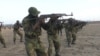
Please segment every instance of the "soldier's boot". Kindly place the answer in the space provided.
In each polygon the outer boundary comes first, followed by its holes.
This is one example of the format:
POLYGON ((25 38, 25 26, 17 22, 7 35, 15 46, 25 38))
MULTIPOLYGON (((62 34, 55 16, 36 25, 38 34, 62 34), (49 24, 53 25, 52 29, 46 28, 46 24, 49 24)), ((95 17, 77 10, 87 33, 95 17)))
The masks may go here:
POLYGON ((73 45, 76 44, 75 41, 72 41, 71 45, 72 43, 73 45))
POLYGON ((72 38, 72 43, 70 44, 76 44, 75 41, 76 41, 76 37, 75 34, 72 38))
POLYGON ((6 48, 6 45, 4 43, 4 48, 6 48))
POLYGON ((71 47, 71 39, 70 38, 68 39, 67 40, 68 47, 71 47))
POLYGON ((13 39, 14 44, 16 44, 16 38, 13 39))
POLYGON ((44 50, 40 49, 37 49, 36 51, 36 55, 39 56, 47 56, 49 55, 45 52, 45 48, 44 50))
POLYGON ((68 42, 68 47, 71 47, 71 42, 68 42))
POLYGON ((55 56, 60 56, 60 54, 55 54, 55 56))
POLYGON ((60 56, 59 52, 61 51, 56 49, 55 52, 56 50, 55 56, 60 56))
POLYGON ((55 56, 60 56, 59 51, 56 51, 56 52, 55 56))

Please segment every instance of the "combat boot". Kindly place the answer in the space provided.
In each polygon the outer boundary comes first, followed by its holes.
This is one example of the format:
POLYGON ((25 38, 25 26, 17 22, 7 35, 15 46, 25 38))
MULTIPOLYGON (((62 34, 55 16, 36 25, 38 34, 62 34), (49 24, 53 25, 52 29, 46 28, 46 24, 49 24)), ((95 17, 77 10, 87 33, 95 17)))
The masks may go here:
POLYGON ((60 56, 60 54, 55 54, 55 56, 60 56))
POLYGON ((71 47, 71 43, 69 41, 68 43, 68 47, 71 47))
POLYGON ((73 42, 70 44, 74 44, 73 45, 77 43, 73 42))
POLYGON ((6 45, 4 43, 4 48, 6 48, 6 45))

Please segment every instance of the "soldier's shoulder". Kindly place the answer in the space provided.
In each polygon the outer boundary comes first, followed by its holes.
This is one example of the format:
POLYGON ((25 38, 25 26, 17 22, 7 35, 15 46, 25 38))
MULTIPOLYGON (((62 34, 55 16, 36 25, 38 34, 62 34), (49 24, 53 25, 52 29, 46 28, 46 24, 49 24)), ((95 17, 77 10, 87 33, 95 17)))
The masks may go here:
POLYGON ((24 22, 28 21, 28 16, 27 16, 23 18, 22 22, 24 22))
POLYGON ((24 20, 28 19, 28 16, 27 16, 22 19, 24 20))

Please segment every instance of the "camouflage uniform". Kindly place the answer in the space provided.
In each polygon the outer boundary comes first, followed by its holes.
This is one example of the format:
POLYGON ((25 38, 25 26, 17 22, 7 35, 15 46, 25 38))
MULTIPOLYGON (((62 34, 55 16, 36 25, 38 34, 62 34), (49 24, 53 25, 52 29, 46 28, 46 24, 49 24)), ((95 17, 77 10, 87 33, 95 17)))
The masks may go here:
POLYGON ((41 56, 47 56, 47 53, 46 53, 44 48, 40 40, 40 37, 39 37, 41 34, 41 26, 40 26, 34 30, 33 28, 37 21, 38 16, 37 16, 39 13, 36 8, 32 7, 30 7, 29 10, 29 15, 24 18, 22 22, 25 34, 25 45, 26 51, 28 55, 29 56, 36 56, 34 55, 41 56))
POLYGON ((76 38, 76 34, 77 30, 76 32, 76 27, 73 26, 73 21, 72 23, 73 19, 71 19, 68 21, 69 22, 65 24, 65 30, 67 39, 68 45, 70 48, 71 44, 75 44, 76 38))
POLYGON ((55 49, 55 54, 56 52, 55 56, 60 56, 59 51, 60 53, 60 45, 58 37, 57 33, 58 35, 58 30, 57 26, 56 21, 52 22, 51 21, 49 22, 43 26, 44 25, 42 25, 47 32, 48 38, 49 47, 48 48, 48 56, 52 56, 53 54, 53 45, 55 49))
POLYGON ((13 35, 14 33, 13 40, 15 44, 16 40, 16 35, 17 33, 20 37, 20 42, 22 42, 23 36, 23 35, 19 29, 21 28, 19 27, 22 27, 20 23, 18 22, 20 21, 16 21, 15 25, 14 23, 13 31, 13 35))
POLYGON ((2 45, 3 43, 4 48, 6 48, 6 46, 4 38, 2 36, 1 29, 2 25, 0 25, 0 41, 2 45))
POLYGON ((79 21, 72 18, 70 18, 69 17, 68 22, 69 23, 65 24, 65 28, 67 40, 68 42, 68 46, 70 46, 70 44, 75 44, 76 39, 76 35, 78 31, 82 29, 87 23, 88 22, 83 21, 79 21))

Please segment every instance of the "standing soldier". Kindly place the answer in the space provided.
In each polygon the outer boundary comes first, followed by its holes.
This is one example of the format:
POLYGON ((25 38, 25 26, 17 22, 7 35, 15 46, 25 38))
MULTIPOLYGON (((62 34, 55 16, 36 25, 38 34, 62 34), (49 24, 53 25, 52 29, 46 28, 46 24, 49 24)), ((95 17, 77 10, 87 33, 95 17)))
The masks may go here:
POLYGON ((14 32, 13 41, 15 45, 16 41, 16 35, 17 33, 20 37, 20 42, 22 42, 23 36, 23 35, 20 31, 20 27, 22 27, 22 26, 18 20, 17 20, 13 27, 13 34, 14 32))
POLYGON ((79 22, 78 24, 78 21, 72 18, 69 18, 68 21, 69 22, 65 24, 65 30, 67 39, 68 45, 68 47, 71 47, 71 44, 75 44, 76 39, 76 35, 79 29, 86 25, 86 22, 79 22))
POLYGON ((68 47, 71 47, 71 44, 75 44, 76 38, 76 28, 74 26, 75 20, 71 18, 69 18, 68 21, 69 22, 65 24, 66 38, 67 36, 68 47))
POLYGON ((62 29, 63 26, 62 25, 60 22, 59 20, 58 22, 58 18, 66 15, 67 16, 72 16, 72 13, 71 15, 61 14, 52 14, 51 13, 50 18, 49 22, 48 22, 44 24, 42 22, 42 27, 47 31, 48 39, 49 46, 48 49, 48 56, 52 56, 53 55, 52 51, 53 53, 53 45, 55 49, 55 56, 60 56, 60 44, 58 36, 58 31, 62 29))
POLYGON ((34 7, 30 7, 28 11, 29 13, 29 15, 24 18, 22 22, 24 31, 25 33, 25 45, 26 51, 28 56, 35 56, 35 54, 38 56, 48 56, 47 53, 46 53, 44 48, 41 42, 39 37, 41 34, 41 26, 37 26, 39 27, 34 30, 33 28, 34 28, 36 23, 37 23, 38 18, 38 14, 41 13, 34 7))
POLYGON ((5 49, 6 47, 6 46, 4 38, 2 36, 1 30, 2 26, 2 22, 0 22, 0 39, 1 45, 2 43, 5 49))
POLYGON ((56 17, 51 17, 48 23, 47 23, 43 25, 42 25, 47 32, 49 45, 48 50, 48 56, 52 56, 53 55, 52 51, 53 53, 53 45, 55 49, 55 56, 60 56, 59 51, 60 53, 60 45, 58 35, 58 26, 57 28, 58 25, 57 24, 58 20, 57 22, 58 17, 54 16, 56 17))

